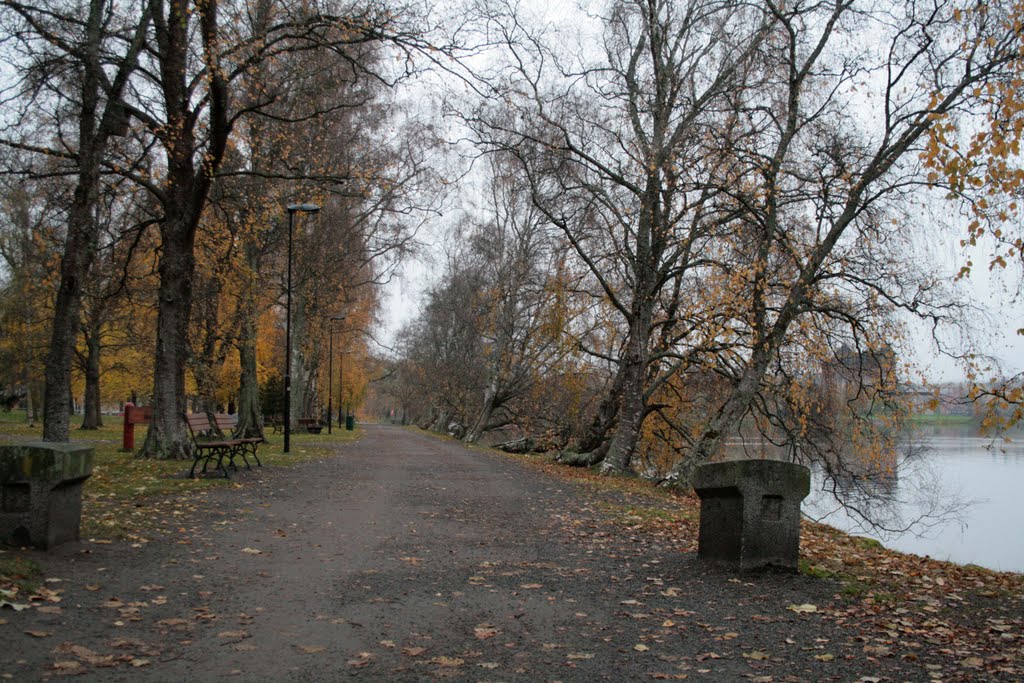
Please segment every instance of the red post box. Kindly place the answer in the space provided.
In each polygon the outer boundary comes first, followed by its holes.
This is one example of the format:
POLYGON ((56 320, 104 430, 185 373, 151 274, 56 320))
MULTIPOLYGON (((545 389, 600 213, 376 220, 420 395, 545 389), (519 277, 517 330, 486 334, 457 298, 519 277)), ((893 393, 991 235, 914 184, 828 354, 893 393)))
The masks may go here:
POLYGON ((135 406, 130 402, 125 404, 124 411, 123 442, 122 451, 130 452, 134 450, 134 424, 149 424, 152 416, 152 406, 135 406))

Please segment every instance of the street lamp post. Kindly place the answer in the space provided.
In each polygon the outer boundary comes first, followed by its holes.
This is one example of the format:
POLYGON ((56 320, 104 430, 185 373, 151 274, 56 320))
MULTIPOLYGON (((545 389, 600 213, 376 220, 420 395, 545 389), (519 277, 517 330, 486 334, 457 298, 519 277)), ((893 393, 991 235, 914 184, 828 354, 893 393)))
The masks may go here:
POLYGON ((328 433, 332 434, 333 412, 333 343, 334 321, 344 321, 346 316, 331 316, 329 326, 329 369, 328 373, 329 377, 328 418, 328 433))
POLYGON ((317 213, 320 209, 319 205, 307 203, 287 205, 289 219, 288 232, 287 261, 286 310, 286 351, 284 381, 284 446, 282 451, 286 454, 290 452, 291 410, 291 319, 292 275, 293 231, 295 213, 317 213))

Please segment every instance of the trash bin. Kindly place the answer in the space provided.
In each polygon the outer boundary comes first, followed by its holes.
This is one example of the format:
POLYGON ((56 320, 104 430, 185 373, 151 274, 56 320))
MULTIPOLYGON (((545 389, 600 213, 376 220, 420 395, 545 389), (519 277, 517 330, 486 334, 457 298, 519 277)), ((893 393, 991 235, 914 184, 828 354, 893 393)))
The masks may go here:
POLYGON ((350 431, 354 430, 354 414, 347 414, 345 421, 345 426, 346 430, 350 431))

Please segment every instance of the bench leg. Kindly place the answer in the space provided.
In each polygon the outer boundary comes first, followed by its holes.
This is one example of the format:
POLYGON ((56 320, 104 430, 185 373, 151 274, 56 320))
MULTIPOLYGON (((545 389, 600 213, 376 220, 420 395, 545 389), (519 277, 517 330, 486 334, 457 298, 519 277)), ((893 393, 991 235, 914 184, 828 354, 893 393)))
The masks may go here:
POLYGON ((231 478, 224 463, 225 455, 229 462, 236 471, 238 471, 233 462, 233 453, 229 450, 223 449, 225 450, 218 449, 217 467, 221 470, 225 478, 231 478))
POLYGON ((239 447, 238 454, 242 459, 245 466, 247 470, 251 470, 252 468, 246 456, 247 448, 244 444, 239 447))
POLYGON ((255 461, 258 467, 263 467, 258 457, 257 452, 257 444, 252 444, 251 454, 255 461))
POLYGON ((225 478, 230 478, 226 468, 222 463, 224 454, 221 449, 211 450, 213 449, 197 449, 189 475, 190 478, 196 478, 195 470, 200 461, 203 460, 203 465, 200 471, 201 474, 205 474, 212 459, 216 457, 217 460, 215 468, 221 470, 225 478))

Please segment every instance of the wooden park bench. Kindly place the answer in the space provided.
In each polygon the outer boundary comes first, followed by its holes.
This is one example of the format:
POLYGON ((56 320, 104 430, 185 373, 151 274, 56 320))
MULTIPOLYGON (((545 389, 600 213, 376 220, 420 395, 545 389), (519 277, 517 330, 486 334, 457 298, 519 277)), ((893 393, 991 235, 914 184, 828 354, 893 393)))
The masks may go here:
POLYGON ((322 426, 318 418, 308 417, 303 418, 298 418, 297 422, 299 426, 309 433, 314 434, 319 434, 322 430, 322 426))
POLYGON ((265 415, 263 418, 263 423, 264 429, 271 428, 273 433, 276 434, 283 431, 283 419, 278 415, 265 415))
POLYGON ((257 454, 258 445, 264 442, 263 437, 240 437, 234 434, 235 429, 237 425, 237 417, 227 414, 217 412, 214 416, 214 422, 217 428, 225 438, 230 437, 231 439, 240 442, 240 447, 239 452, 247 468, 252 469, 245 454, 251 455, 258 466, 262 466, 257 454))
POLYGON ((210 462, 216 458, 216 469, 220 469, 225 478, 229 477, 224 461, 226 457, 228 463, 237 471, 237 467, 234 462, 235 455, 242 454, 242 441, 220 436, 206 413, 186 413, 185 417, 193 442, 193 453, 194 461, 189 474, 190 478, 194 478, 196 466, 203 460, 202 472, 205 473, 210 462))

